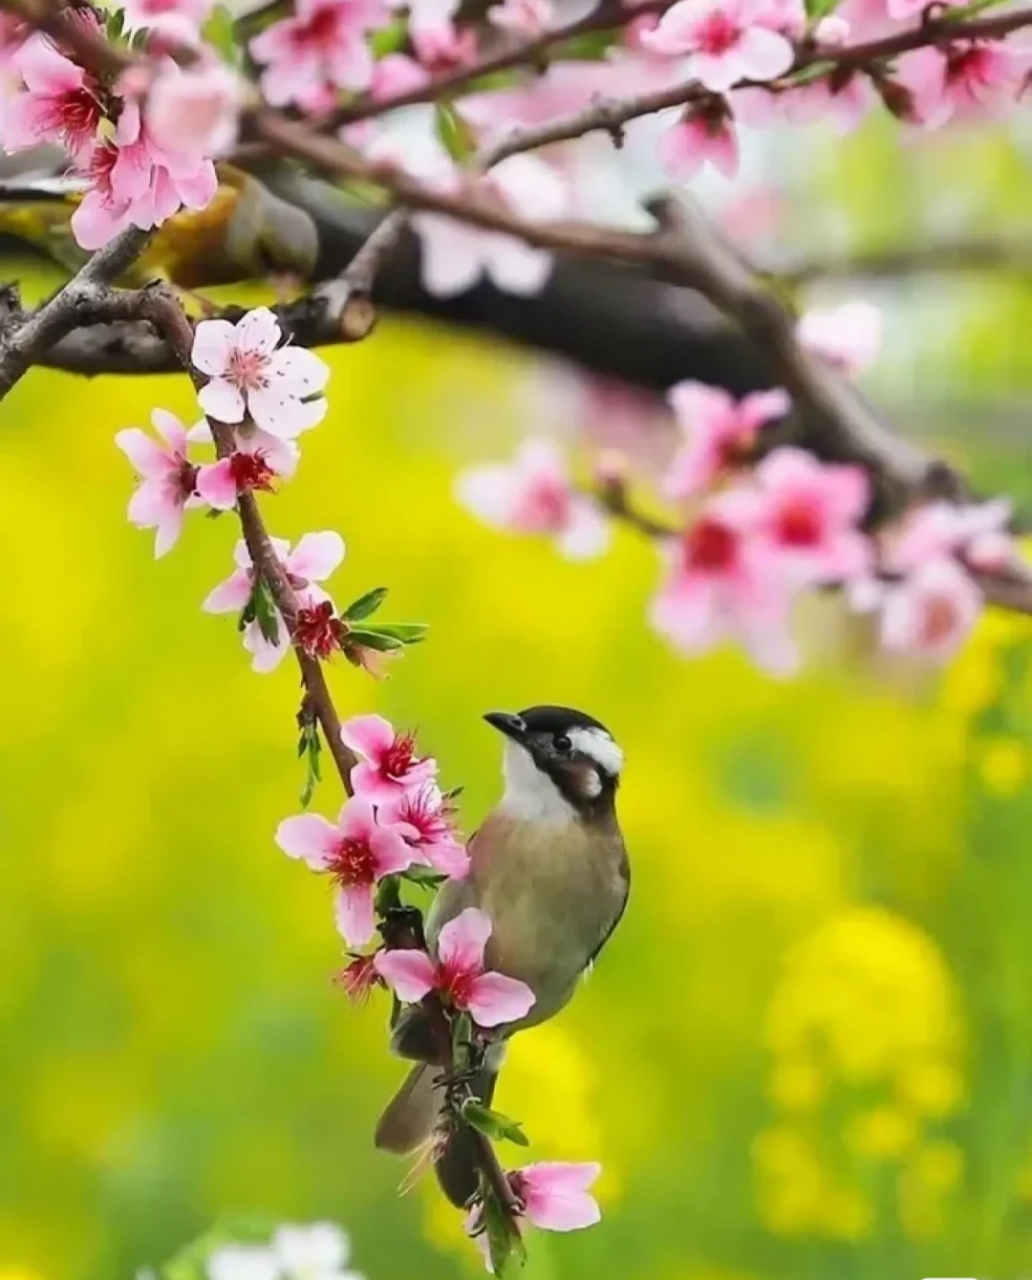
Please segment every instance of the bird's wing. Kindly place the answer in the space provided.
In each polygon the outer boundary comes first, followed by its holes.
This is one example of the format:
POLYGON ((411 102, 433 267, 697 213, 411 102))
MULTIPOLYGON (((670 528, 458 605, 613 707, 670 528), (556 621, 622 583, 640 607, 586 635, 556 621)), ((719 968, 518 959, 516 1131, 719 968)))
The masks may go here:
POLYGON ((624 846, 618 873, 624 884, 624 888, 619 907, 608 928, 604 933, 595 949, 589 957, 584 971, 586 975, 590 972, 595 961, 620 922, 625 912, 629 898, 631 876, 629 860, 624 846))

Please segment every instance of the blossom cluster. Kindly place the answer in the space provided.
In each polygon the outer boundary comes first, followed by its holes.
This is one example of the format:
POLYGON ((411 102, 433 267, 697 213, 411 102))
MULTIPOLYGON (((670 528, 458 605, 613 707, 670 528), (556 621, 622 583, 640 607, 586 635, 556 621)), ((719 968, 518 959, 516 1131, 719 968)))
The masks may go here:
POLYGON ((209 1253, 204 1267, 208 1280, 363 1280, 361 1274, 348 1268, 352 1246, 347 1233, 334 1223, 318 1222, 304 1225, 284 1224, 276 1229, 267 1243, 232 1241, 220 1244, 209 1253))
MULTIPOLYGON (((601 99, 621 101, 694 83, 685 105, 668 108, 628 127, 627 146, 677 183, 709 164, 729 178, 738 171, 741 132, 824 120, 846 132, 882 103, 913 132, 1005 115, 1017 102, 1032 64, 1032 55, 1018 37, 931 36, 896 56, 834 63, 837 50, 880 36, 921 31, 926 6, 913 0, 843 0, 834 11, 814 20, 801 0, 680 0, 617 24, 594 58, 555 58, 542 74, 530 64, 484 87, 472 73, 492 38, 463 16, 457 0, 412 0, 400 14, 396 0, 297 0, 287 14, 251 25, 245 46, 258 83, 249 83, 238 70, 239 52, 218 35, 220 18, 211 0, 129 0, 104 20, 88 7, 71 10, 69 18, 126 53, 124 72, 104 75, 75 61, 66 47, 10 18, 0 26, 0 147, 11 152, 46 142, 62 147, 84 193, 71 224, 80 246, 97 248, 126 226, 158 227, 182 208, 199 211, 210 204, 218 187, 214 161, 232 154, 243 112, 261 102, 311 115, 322 128, 357 104, 359 119, 338 129, 341 137, 377 163, 402 169, 437 191, 467 196, 534 221, 594 213, 600 153, 588 137, 575 137, 532 154, 511 154, 485 171, 467 162, 518 130, 578 111, 601 99), (434 82, 455 72, 468 72, 470 84, 450 93, 445 115, 433 103, 434 82)), ((545 285, 551 256, 512 237, 421 212, 411 221, 423 244, 422 267, 426 288, 443 296, 465 292, 485 276, 503 290, 531 294, 545 285)), ((486 27, 517 46, 560 27, 553 0, 502 0, 488 10, 486 27)))
MULTIPOLYGON (((790 444, 767 444, 766 438, 792 411, 790 396, 779 388, 734 399, 724 390, 688 380, 671 388, 667 398, 677 425, 678 442, 660 480, 661 494, 679 515, 668 531, 655 535, 664 573, 649 613, 653 627, 684 654, 698 655, 729 639, 741 643, 761 668, 779 675, 796 671, 800 658, 795 628, 798 601, 807 593, 841 588, 851 608, 873 615, 884 649, 941 662, 957 651, 983 609, 980 573, 1004 573, 1017 565, 1006 500, 966 506, 940 501, 916 505, 892 523, 871 527, 871 485, 865 469, 851 464, 826 463, 790 444)), ((607 453, 598 466, 599 494, 578 490, 556 445, 548 440, 523 442, 511 464, 473 468, 456 478, 456 496, 470 511, 496 527, 520 533, 551 535, 564 555, 575 557, 597 554, 607 545, 606 497, 614 484, 622 502, 626 460, 607 453)), ((802 317, 799 338, 817 357, 854 374, 871 358, 877 345, 878 314, 860 303, 802 317)))

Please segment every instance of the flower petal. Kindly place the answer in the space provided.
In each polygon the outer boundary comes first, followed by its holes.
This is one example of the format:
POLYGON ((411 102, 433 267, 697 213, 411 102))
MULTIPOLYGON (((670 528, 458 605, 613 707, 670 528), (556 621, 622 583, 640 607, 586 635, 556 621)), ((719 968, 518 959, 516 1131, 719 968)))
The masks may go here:
POLYGON ((204 612, 216 614, 242 611, 251 595, 252 585, 250 575, 246 570, 239 569, 215 587, 204 600, 201 607, 204 612))
POLYGON ((394 730, 390 723, 381 716, 371 714, 351 718, 341 726, 341 738, 345 745, 368 760, 376 760, 390 747, 394 740, 394 730))
POLYGON ((236 325, 234 342, 237 347, 247 351, 271 355, 282 338, 282 332, 275 314, 268 307, 257 307, 246 313, 236 325))
POLYGON ((372 938, 375 931, 374 902, 374 891, 371 885, 345 887, 340 889, 335 897, 334 906, 336 927, 350 947, 365 946, 372 938))
POLYGON ((292 575, 310 581, 320 582, 332 574, 345 556, 345 544, 340 535, 334 531, 304 534, 286 560, 286 567, 292 575))
POLYGON ((214 464, 200 466, 196 479, 196 488, 198 493, 213 509, 227 511, 235 506, 237 499, 237 486, 233 476, 231 459, 225 458, 214 464))
POLYGON ((289 857, 302 860, 313 870, 323 870, 327 864, 328 859, 340 841, 341 833, 335 825, 320 814, 302 814, 285 819, 278 826, 275 836, 276 843, 289 857))
POLYGON ((471 907, 464 910, 442 927, 438 941, 437 950, 441 963, 464 972, 482 972, 484 951, 492 932, 491 920, 487 912, 471 907))
POLYGON ((393 950, 379 952, 374 959, 374 966, 398 997, 405 1003, 416 1003, 435 988, 436 982, 436 969, 426 952, 415 950, 393 950))
POLYGON ((517 1021, 526 1015, 535 1002, 536 996, 525 983, 494 971, 481 975, 473 980, 466 1006, 476 1023, 481 1027, 488 1028, 517 1021))
POLYGON ((243 421, 245 414, 245 401, 239 390, 227 380, 215 377, 198 392, 198 401, 205 413, 218 421, 234 424, 243 421))
POLYGON ((140 428, 130 428, 118 432, 115 437, 116 446, 123 451, 139 475, 147 478, 166 475, 173 465, 167 453, 140 428))
POLYGON ((191 353, 191 362, 200 372, 212 376, 217 376, 225 372, 228 365, 231 353, 235 347, 235 328, 229 321, 218 319, 201 321, 196 328, 191 353))
POLYGON ((161 408, 156 408, 152 411, 151 418, 152 426, 166 442, 175 454, 185 455, 187 446, 187 432, 180 420, 173 414, 161 408))

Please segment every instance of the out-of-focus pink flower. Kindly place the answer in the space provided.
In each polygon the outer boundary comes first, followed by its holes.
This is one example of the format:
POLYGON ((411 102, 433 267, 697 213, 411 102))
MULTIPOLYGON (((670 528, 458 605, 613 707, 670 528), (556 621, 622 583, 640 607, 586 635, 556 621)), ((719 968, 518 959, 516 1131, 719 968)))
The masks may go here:
POLYGON ((555 15, 552 0, 503 0, 488 10, 488 19, 498 27, 529 37, 540 35, 555 23, 555 15))
POLYGON ((219 421, 236 424, 249 415, 257 427, 283 439, 291 439, 322 420, 328 405, 322 394, 330 375, 327 365, 307 349, 279 345, 283 336, 274 313, 264 306, 249 311, 236 325, 224 320, 202 321, 196 328, 191 355, 192 364, 211 379, 197 395, 204 412, 219 421))
MULTIPOLYGON (((545 1230, 566 1231, 588 1228, 601 1219, 600 1207, 589 1189, 602 1171, 599 1163, 542 1162, 526 1166, 508 1173, 507 1177, 518 1205, 520 1217, 545 1230)), ((474 1205, 466 1220, 465 1229, 483 1254, 488 1270, 492 1270, 489 1244, 483 1221, 483 1207, 480 1203, 474 1205)))
POLYGON ((470 859, 463 846, 457 838, 452 821, 452 810, 436 783, 429 781, 415 788, 408 788, 399 797, 381 804, 380 813, 389 823, 411 829, 405 832, 405 839, 431 867, 452 879, 463 879, 469 871, 470 859))
POLYGON ((410 37, 415 51, 421 65, 432 74, 441 75, 475 64, 478 55, 476 33, 470 26, 460 30, 447 18, 429 25, 414 24, 410 26, 410 37))
POLYGON ((368 87, 373 73, 373 59, 366 40, 367 33, 387 23, 389 14, 383 0, 299 0, 294 15, 273 23, 248 43, 253 58, 265 67, 261 77, 262 92, 271 104, 278 106, 295 105, 304 111, 316 113, 328 110, 336 103, 340 89, 359 90, 368 87))
POLYGON ((525 1016, 535 1002, 534 994, 526 984, 497 972, 484 970, 484 951, 492 930, 491 920, 485 912, 475 908, 468 908, 442 927, 438 940, 436 964, 425 952, 410 950, 380 951, 375 960, 377 970, 400 999, 408 1004, 417 1002, 435 990, 456 1009, 469 1012, 477 1026, 489 1028, 514 1022, 525 1016))
POLYGON ((756 527, 759 545, 769 553, 771 563, 795 585, 840 583, 866 575, 873 560, 870 540, 858 528, 870 499, 870 485, 866 473, 856 465, 824 464, 805 451, 790 447, 777 448, 755 468, 756 527))
POLYGON ((165 443, 163 447, 137 428, 126 429, 116 434, 115 441, 143 480, 129 502, 128 518, 138 528, 156 528, 155 557, 162 557, 173 547, 180 536, 185 508, 200 506, 201 499, 196 490, 198 468, 189 461, 187 433, 182 423, 171 413, 159 408, 151 413, 152 426, 165 443))
MULTIPOLYGON (((273 549, 288 574, 302 608, 319 605, 330 598, 317 584, 331 575, 344 557, 345 547, 340 535, 333 531, 305 534, 292 551, 287 540, 271 538, 273 549)), ((235 571, 209 593, 202 605, 203 611, 216 614, 242 611, 250 599, 254 584, 253 566, 246 544, 240 540, 234 551, 235 571)), ((264 673, 275 669, 286 654, 290 640, 285 621, 276 611, 277 636, 272 642, 265 638, 256 619, 246 623, 243 635, 244 648, 252 654, 252 670, 264 673)))
POLYGON ((822 309, 814 308, 805 312, 797 324, 797 336, 802 345, 834 366, 850 377, 855 377, 870 365, 878 353, 882 337, 882 316, 878 307, 857 300, 834 308, 822 309))
POLYGON ((982 595, 974 581, 954 559, 945 557, 926 562, 909 574, 900 582, 885 588, 881 608, 881 639, 885 649, 922 656, 934 661, 945 661, 957 652, 975 625, 984 604, 982 595))
POLYGON ((867 76, 846 70, 841 73, 834 73, 793 88, 778 96, 784 117, 789 123, 800 125, 815 123, 828 123, 838 134, 845 135, 854 131, 878 101, 877 95, 867 76))
MULTIPOLYGON (((421 238, 421 270, 424 287, 437 297, 451 297, 469 290, 485 275, 502 291, 531 296, 542 289, 552 268, 552 256, 548 251, 530 246, 515 237, 468 226, 437 213, 415 213, 410 222, 421 238)), ((547 163, 528 155, 516 155, 502 161, 474 184, 471 194, 499 203, 528 219, 543 221, 557 220, 569 212, 569 192, 559 175, 547 163)), ((456 173, 438 184, 444 188, 459 189, 464 183, 456 173)))
POLYGON ((683 181, 693 176, 704 164, 709 163, 727 178, 732 178, 737 174, 739 165, 739 150, 733 115, 722 98, 714 98, 698 109, 690 109, 682 114, 679 120, 660 136, 657 147, 657 158, 664 171, 675 179, 683 181))
POLYGON ((288 856, 304 861, 312 870, 329 874, 338 886, 334 907, 338 929, 349 946, 363 946, 371 940, 375 932, 374 889, 382 878, 405 870, 414 861, 415 855, 396 827, 381 820, 365 797, 352 797, 342 808, 335 824, 318 814, 305 814, 285 819, 276 830, 276 843, 288 856))
POLYGON ((13 56, 11 71, 20 74, 24 88, 5 104, 5 118, 2 125, 5 148, 14 150, 51 143, 61 146, 77 159, 87 154, 94 143, 104 113, 99 86, 83 69, 62 54, 46 36, 34 34, 25 41, 13 56))
POLYGON ((794 50, 788 39, 760 22, 770 10, 761 0, 678 0, 662 17, 654 31, 641 36, 641 43, 656 53, 687 58, 685 73, 715 92, 724 92, 741 80, 769 81, 783 75, 794 62, 794 50))
POLYGON ((372 97, 378 100, 386 100, 421 88, 428 83, 430 76, 417 60, 401 53, 391 53, 378 60, 374 67, 369 90, 372 97))
POLYGON ((725 390, 690 380, 675 385, 666 395, 686 440, 673 458, 664 483, 664 491, 671 499, 682 500, 697 496, 729 472, 741 466, 748 460, 761 427, 789 412, 791 404, 788 394, 780 388, 750 394, 736 402, 725 390))
POLYGON ((188 34, 191 30, 194 34, 208 17, 214 5, 214 0, 126 0, 123 6, 126 24, 129 29, 149 28, 154 30, 188 34))
POLYGON ((1007 528, 1012 514, 1011 502, 1001 498, 980 504, 960 505, 943 502, 923 504, 910 512, 897 532, 888 538, 883 557, 885 568, 891 572, 907 574, 927 563, 952 556, 960 559, 973 567, 991 571, 1003 569, 1015 561, 1016 555, 1013 539, 1007 528))
POLYGON ((387 720, 377 715, 362 715, 350 719, 341 726, 341 738, 345 745, 363 758, 351 771, 351 782, 357 794, 379 805, 399 800, 406 791, 420 788, 436 776, 437 764, 433 758, 417 756, 414 735, 397 733, 387 720))
POLYGON ((792 588, 755 535, 756 504, 753 495, 731 490, 711 500, 693 526, 666 548, 667 576, 651 607, 651 624, 681 651, 694 656, 706 652, 728 638, 741 640, 759 666, 775 674, 787 674, 794 670, 798 659, 789 629, 792 588))
POLYGON ((239 113, 242 103, 242 86, 238 76, 221 62, 213 61, 185 68, 171 60, 153 82, 146 100, 145 121, 149 135, 158 146, 168 152, 186 153, 205 158, 223 155, 231 149, 237 138, 239 113))
MULTIPOLYGON (((218 510, 232 510, 240 493, 252 491, 274 491, 275 479, 289 479, 295 471, 299 457, 299 450, 294 442, 282 440, 256 428, 248 433, 237 431, 236 448, 232 454, 214 463, 200 466, 196 489, 211 507, 218 510)), ((191 440, 203 438, 193 428, 190 435, 191 440)))
POLYGON ((456 495, 460 503, 475 515, 494 527, 513 532, 544 534, 554 537, 562 554, 573 559, 584 559, 600 554, 609 543, 609 526, 599 507, 589 498, 576 492, 571 484, 561 452, 552 441, 529 440, 521 443, 511 464, 474 468, 460 474, 456 481, 456 495))
POLYGON ((1015 104, 1030 68, 1029 50, 1015 48, 1002 41, 958 41, 944 47, 931 46, 904 53, 898 61, 895 78, 911 95, 913 120, 928 128, 938 128, 952 119, 959 121, 981 120, 999 115, 1015 104))

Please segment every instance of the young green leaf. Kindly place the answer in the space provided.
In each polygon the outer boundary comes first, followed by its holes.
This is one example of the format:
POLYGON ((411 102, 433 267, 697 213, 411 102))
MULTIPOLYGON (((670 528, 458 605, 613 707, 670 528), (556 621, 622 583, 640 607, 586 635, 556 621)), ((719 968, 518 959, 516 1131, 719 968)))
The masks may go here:
POLYGON ((108 13, 105 23, 105 32, 107 39, 113 43, 117 43, 120 39, 124 30, 125 16, 124 9, 119 8, 108 13))
POLYGON ((529 1146, 529 1141, 519 1124, 503 1114, 484 1105, 475 1099, 466 1099, 461 1108, 461 1113, 465 1121, 484 1135, 494 1140, 507 1140, 524 1147, 529 1146))
POLYGON ((264 639, 271 644, 275 644, 279 638, 279 615, 268 584, 259 577, 255 582, 252 598, 254 606, 254 616, 258 623, 259 629, 264 639))
POLYGON ((380 635, 400 641, 404 646, 421 642, 425 637, 429 628, 427 624, 415 623, 401 623, 397 624, 377 624, 369 629, 380 635))
POLYGON ((242 52, 241 43, 237 38, 234 19, 228 7, 223 4, 217 4, 202 28, 205 41, 213 47, 230 66, 238 67, 242 61, 242 52))
POLYGON ((430 887, 436 887, 445 881, 448 877, 428 867, 414 864, 402 873, 403 878, 416 885, 430 887))
POLYGON ((458 164, 463 164, 471 157, 476 148, 476 141, 468 125, 456 109, 452 103, 438 102, 435 106, 435 127, 439 140, 452 159, 458 164))
POLYGON ((359 629, 351 629, 347 637, 347 644, 356 645, 383 652, 394 651, 404 648, 404 642, 396 638, 382 633, 379 629, 365 628, 359 629))
POLYGON ((316 786, 321 780, 321 741, 317 724, 311 723, 304 726, 299 745, 299 754, 303 754, 306 760, 306 776, 300 795, 302 807, 307 808, 311 802, 316 786))
POLYGON ((379 609, 388 593, 388 587, 378 587, 363 595, 342 611, 342 617, 350 621, 357 621, 370 616, 379 609))

